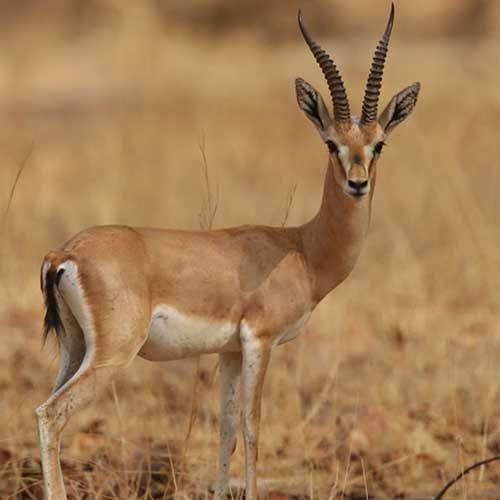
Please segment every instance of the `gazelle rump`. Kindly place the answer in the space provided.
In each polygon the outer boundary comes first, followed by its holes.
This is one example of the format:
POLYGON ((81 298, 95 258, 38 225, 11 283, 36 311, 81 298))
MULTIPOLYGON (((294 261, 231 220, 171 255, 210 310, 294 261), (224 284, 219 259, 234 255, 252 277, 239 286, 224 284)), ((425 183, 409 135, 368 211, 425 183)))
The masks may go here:
POLYGON ((70 415, 92 400, 97 389, 106 385, 118 369, 126 366, 138 355, 154 361, 178 359, 205 353, 220 353, 220 438, 218 475, 215 487, 215 499, 223 500, 227 488, 230 458, 235 446, 241 403, 245 455, 246 499, 257 499, 256 469, 262 385, 273 347, 296 337, 321 299, 347 277, 355 265, 368 229, 376 177, 376 167, 386 136, 411 113, 418 95, 420 84, 414 84, 395 95, 379 117, 377 109, 383 70, 394 17, 392 7, 387 27, 375 53, 366 88, 361 118, 352 117, 346 92, 340 74, 331 58, 309 35, 299 14, 299 25, 306 42, 324 73, 332 97, 333 118, 319 93, 303 79, 295 80, 298 105, 316 127, 329 152, 322 201, 318 212, 312 220, 299 227, 281 228, 253 226, 207 231, 188 231, 110 226, 99 226, 82 231, 58 249, 48 253, 42 264, 41 279, 46 306, 45 335, 54 329, 61 347, 60 370, 51 397, 36 410, 46 495, 49 500, 66 499, 59 454, 61 433, 70 415))

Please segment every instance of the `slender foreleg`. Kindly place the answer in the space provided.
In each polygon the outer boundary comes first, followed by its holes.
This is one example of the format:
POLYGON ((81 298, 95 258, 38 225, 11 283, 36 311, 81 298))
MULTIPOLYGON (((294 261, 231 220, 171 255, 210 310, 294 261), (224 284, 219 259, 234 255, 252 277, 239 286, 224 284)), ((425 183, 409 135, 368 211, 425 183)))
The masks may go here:
POLYGON ((225 499, 229 476, 230 462, 231 456, 235 449, 236 445, 236 433, 239 425, 240 399, 240 394, 239 389, 242 364, 242 355, 239 351, 238 353, 222 353, 219 355, 220 365, 220 438, 219 455, 218 474, 214 498, 216 500, 220 500, 225 499))
POLYGON ((243 358, 242 373, 243 430, 245 446, 245 500, 256 500, 258 495, 257 486, 256 466, 257 462, 262 389, 266 371, 270 357, 271 347, 267 340, 259 339, 253 332, 245 331, 241 335, 242 341, 243 358))

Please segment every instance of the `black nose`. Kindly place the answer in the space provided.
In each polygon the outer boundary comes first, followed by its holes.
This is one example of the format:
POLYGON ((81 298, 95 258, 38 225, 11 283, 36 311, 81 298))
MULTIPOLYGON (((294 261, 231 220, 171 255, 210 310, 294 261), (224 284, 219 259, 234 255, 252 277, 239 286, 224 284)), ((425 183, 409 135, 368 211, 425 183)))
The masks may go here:
POLYGON ((348 182, 348 186, 353 189, 359 191, 361 191, 366 188, 368 184, 368 180, 353 180, 349 179, 348 182))

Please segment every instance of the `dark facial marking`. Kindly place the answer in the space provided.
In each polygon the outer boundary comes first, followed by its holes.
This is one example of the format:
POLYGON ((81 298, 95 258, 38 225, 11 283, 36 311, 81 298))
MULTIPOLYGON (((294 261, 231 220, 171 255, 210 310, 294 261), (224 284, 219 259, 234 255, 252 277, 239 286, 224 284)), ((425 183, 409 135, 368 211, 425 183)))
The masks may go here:
POLYGON ((329 140, 325 142, 327 143, 328 148, 330 153, 333 154, 338 155, 339 151, 338 147, 337 146, 333 141, 329 140))
POLYGON ((353 164, 362 165, 363 165, 363 160, 360 154, 355 154, 352 161, 353 164))
POLYGON ((374 147, 374 152, 378 155, 380 155, 382 151, 383 147, 386 144, 382 141, 379 141, 374 147))

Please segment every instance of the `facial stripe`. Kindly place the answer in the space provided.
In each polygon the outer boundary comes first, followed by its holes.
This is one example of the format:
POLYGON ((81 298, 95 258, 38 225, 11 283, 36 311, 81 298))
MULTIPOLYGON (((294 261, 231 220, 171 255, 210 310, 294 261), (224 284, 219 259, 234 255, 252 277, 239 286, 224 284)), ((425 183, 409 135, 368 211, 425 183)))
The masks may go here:
POLYGON ((349 149, 347 146, 342 145, 338 145, 339 152, 337 156, 341 164, 344 169, 346 176, 348 175, 350 166, 349 149))
POLYGON ((363 148, 366 160, 366 162, 368 166, 368 168, 370 167, 373 161, 374 156, 374 152, 373 147, 375 146, 369 145, 365 145, 363 148))
POLYGON ((362 155, 358 154, 355 154, 352 159, 352 164, 363 165, 363 159, 362 155))

